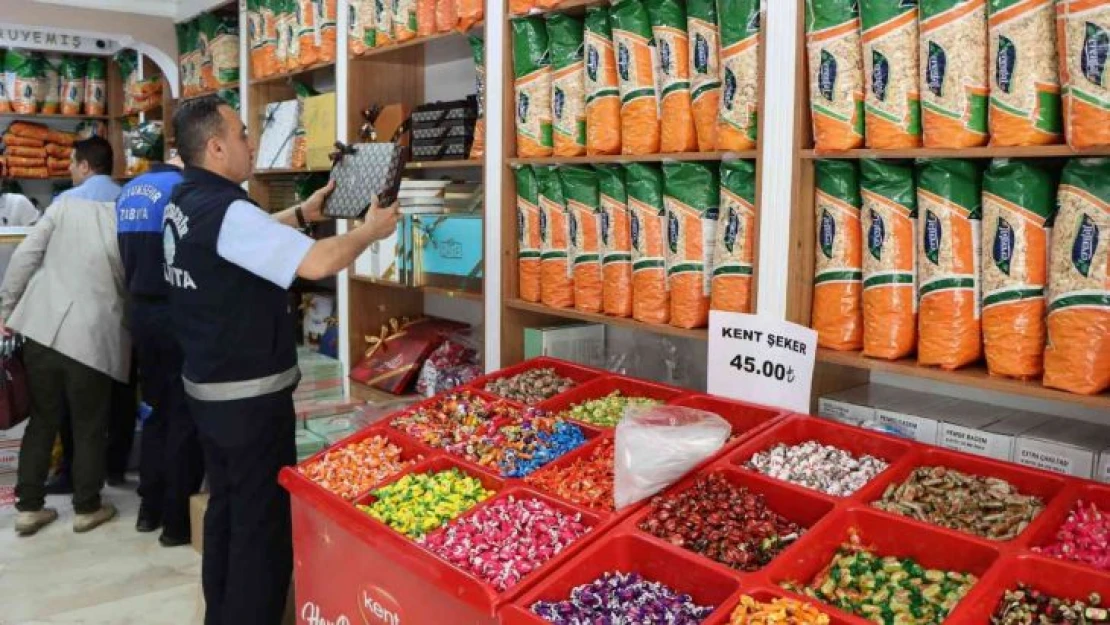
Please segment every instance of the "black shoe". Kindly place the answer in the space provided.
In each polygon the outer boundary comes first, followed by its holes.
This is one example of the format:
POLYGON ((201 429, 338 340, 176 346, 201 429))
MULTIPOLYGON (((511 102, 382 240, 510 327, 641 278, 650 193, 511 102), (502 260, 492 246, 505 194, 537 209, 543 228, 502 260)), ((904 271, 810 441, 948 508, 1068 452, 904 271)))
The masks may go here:
POLYGON ((136 523, 136 530, 141 533, 150 533, 160 528, 162 524, 161 515, 141 504, 136 523))
POLYGON ((127 480, 125 474, 121 473, 114 473, 108 475, 106 480, 108 485, 114 487, 119 487, 123 486, 127 484, 127 480))
POLYGON ((164 547, 169 548, 182 546, 191 544, 191 539, 188 537, 182 538, 174 537, 164 534, 159 537, 159 543, 164 547))
POLYGON ((72 481, 68 473, 61 473, 56 475, 46 482, 45 493, 48 495, 72 495, 74 492, 72 481))

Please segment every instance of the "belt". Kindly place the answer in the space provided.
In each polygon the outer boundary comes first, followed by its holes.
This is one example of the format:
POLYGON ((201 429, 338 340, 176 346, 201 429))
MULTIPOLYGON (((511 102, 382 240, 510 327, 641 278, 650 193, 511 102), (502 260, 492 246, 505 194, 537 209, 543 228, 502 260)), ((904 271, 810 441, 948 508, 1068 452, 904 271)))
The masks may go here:
POLYGON ((297 384, 302 376, 298 366, 295 365, 289 369, 273 375, 247 380, 228 382, 200 383, 193 382, 183 376, 184 389, 188 395, 194 399, 202 401, 230 401, 262 397, 291 387, 297 384))

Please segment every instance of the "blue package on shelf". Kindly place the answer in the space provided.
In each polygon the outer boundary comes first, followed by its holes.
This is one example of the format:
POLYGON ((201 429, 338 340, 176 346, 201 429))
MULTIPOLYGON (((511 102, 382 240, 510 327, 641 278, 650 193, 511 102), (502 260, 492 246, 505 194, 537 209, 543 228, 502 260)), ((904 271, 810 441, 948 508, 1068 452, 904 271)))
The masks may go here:
POLYGON ((483 275, 483 219, 481 215, 471 214, 447 214, 443 215, 417 215, 413 217, 413 247, 415 284, 421 286, 432 286, 455 289, 477 290, 481 288, 483 275))

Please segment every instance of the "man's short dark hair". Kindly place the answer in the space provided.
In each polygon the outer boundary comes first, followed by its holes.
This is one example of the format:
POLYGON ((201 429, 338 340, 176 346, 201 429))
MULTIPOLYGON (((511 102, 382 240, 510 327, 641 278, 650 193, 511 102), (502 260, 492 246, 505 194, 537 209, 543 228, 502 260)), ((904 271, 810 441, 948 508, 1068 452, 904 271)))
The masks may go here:
POLYGON ((94 136, 87 139, 81 140, 74 143, 74 162, 87 162, 90 168, 94 173, 104 175, 111 175, 114 164, 114 154, 111 144, 105 139, 99 136, 94 136))
POLYGON ((208 140, 224 131, 224 121, 220 112, 220 106, 228 106, 226 102, 217 95, 210 95, 189 100, 180 105, 173 115, 174 135, 179 155, 186 166, 200 166, 208 140))

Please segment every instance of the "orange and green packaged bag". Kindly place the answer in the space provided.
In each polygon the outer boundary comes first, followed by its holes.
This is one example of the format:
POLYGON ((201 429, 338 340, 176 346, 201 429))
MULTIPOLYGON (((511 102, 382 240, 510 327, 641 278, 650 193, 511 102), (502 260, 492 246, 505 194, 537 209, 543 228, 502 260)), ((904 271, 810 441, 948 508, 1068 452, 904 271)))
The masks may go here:
POLYGON ((391 0, 393 27, 393 36, 396 42, 403 42, 416 38, 418 29, 417 20, 417 0, 391 0))
POLYGON ((548 37, 544 20, 537 17, 526 17, 512 20, 514 83, 516 110, 516 132, 517 156, 522 158, 551 156, 553 151, 551 92, 552 69, 551 71, 548 37))
POLYGON ((459 20, 457 30, 464 33, 475 27, 480 22, 484 19, 484 0, 457 0, 459 20))
POLYGON ((524 301, 541 302, 541 270, 540 197, 538 182, 532 166, 522 166, 515 170, 517 201, 517 216, 519 297, 524 301))
POLYGON ((916 262, 916 240, 917 200, 913 164, 866 159, 861 162, 861 226, 863 238, 863 355, 892 361, 909 356, 916 348, 917 316, 916 262))
POLYGON ((541 300, 543 304, 557 308, 570 308, 574 306, 574 276, 570 258, 569 222, 561 180, 556 167, 537 166, 533 167, 539 187, 539 228, 541 244, 541 300))
POLYGON ((619 317, 628 317, 632 315, 633 298, 632 275, 632 250, 630 224, 630 214, 625 183, 625 169, 618 165, 595 165, 599 182, 600 226, 600 236, 602 256, 603 300, 603 313, 619 317))
POLYGON ((1056 0, 1057 32, 1060 62, 1060 80, 1063 87, 1063 114, 1068 144, 1077 149, 1110 145, 1110 49, 1110 4, 1104 0, 1056 0))
POLYGON ((632 163, 624 165, 626 188, 630 218, 630 236, 632 248, 633 319, 648 323, 665 324, 669 321, 670 307, 666 267, 665 220, 663 194, 663 177, 658 167, 651 164, 632 163))
POLYGON ((867 147, 877 149, 891 149, 919 147, 921 143, 921 118, 918 85, 919 78, 917 0, 860 0, 865 88, 865 122, 867 147))
POLYGON ((313 0, 315 11, 315 42, 318 62, 326 63, 335 61, 337 52, 338 8, 337 0, 313 0))
POLYGON ((484 158, 485 150, 486 118, 486 97, 485 81, 486 71, 484 57, 484 41, 481 37, 470 36, 469 41, 472 51, 476 73, 476 90, 478 102, 478 117, 475 124, 474 135, 468 158, 472 160, 480 160, 484 158))
POLYGON ((278 45, 280 38, 281 0, 260 0, 261 49, 259 54, 261 70, 257 77, 267 77, 284 70, 283 61, 278 58, 278 45))
POLYGON ((601 255, 598 176, 592 168, 585 166, 565 166, 558 170, 567 207, 569 242, 569 255, 573 273, 575 308, 580 311, 596 313, 601 312, 603 301, 603 288, 601 255))
POLYGON ((1080 158, 1071 160, 1064 169, 1058 194, 1055 224, 1051 237, 1047 324, 1048 340, 1045 351, 1043 384, 1050 387, 1088 395, 1098 394, 1110 388, 1110 158, 1080 158))
POLYGON ((860 148, 864 142, 864 84, 858 0, 805 0, 808 71, 807 76, 815 149, 819 151, 836 151, 860 148))
POLYGON ((856 162, 847 160, 821 160, 816 162, 816 184, 815 199, 816 239, 814 285, 812 308, 812 328, 818 332, 818 346, 841 351, 860 350, 863 344, 862 290, 863 286, 863 256, 859 170, 856 162))
POLYGON ((622 153, 628 155, 641 155, 658 153, 660 149, 660 131, 659 100, 657 90, 654 41, 648 12, 640 0, 619 0, 611 6, 610 17, 621 97, 621 123, 622 153))
POLYGON ((586 150, 588 155, 618 155, 621 150, 621 100, 608 6, 594 6, 587 9, 584 26, 585 68, 586 150))
POLYGON ((982 303, 982 325, 984 348, 988 370, 991 374, 1024 379, 1039 378, 1043 371, 1043 354, 1046 337, 1045 314, 1045 295, 1048 279, 1048 238, 1055 207, 1054 181, 1047 171, 1029 162, 1007 159, 994 159, 983 177, 982 303))
MULTIPOLYGON (((320 62, 320 42, 317 35, 322 33, 322 23, 317 30, 316 20, 321 18, 317 14, 317 0, 294 0, 295 18, 295 31, 297 54, 299 58, 299 65, 303 67, 314 65, 320 62)), ((320 4, 324 0, 319 0, 320 4)))
POLYGON ((417 9, 416 13, 417 25, 417 35, 422 38, 434 35, 437 31, 436 15, 437 9, 437 0, 417 0, 417 9))
POLYGON ((989 0, 990 131, 992 145, 1005 146, 1045 145, 1061 142, 1062 134, 1059 64, 1056 58, 1056 35, 1054 0, 989 0))
POLYGON ((440 33, 445 33, 453 31, 459 25, 459 9, 458 0, 437 0, 436 7, 436 30, 440 33))
POLYGON ((697 137, 694 123, 690 89, 689 44, 685 7, 681 0, 644 0, 650 18, 656 51, 656 72, 660 102, 660 153, 678 153, 697 151, 697 137))
POLYGON ((749 150, 756 148, 758 131, 759 85, 762 69, 760 64, 761 14, 759 0, 717 0, 721 42, 720 60, 722 81, 716 141, 716 150, 749 150))
POLYGON ((712 268, 710 309, 732 312, 752 313, 753 292, 752 287, 755 241, 755 162, 745 160, 723 161, 720 166, 720 211, 714 237, 715 241, 712 268))
POLYGON ((700 162, 667 162, 663 164, 667 230, 667 275, 670 294, 670 325, 683 328, 698 328, 707 326, 710 301, 710 275, 719 210, 720 187, 717 165, 700 162))
POLYGON ((586 153, 585 81, 584 47, 583 42, 584 33, 582 19, 557 13, 547 17, 546 23, 552 71, 551 92, 553 151, 554 156, 580 156, 586 153))
POLYGON ((699 151, 706 152, 716 150, 717 119, 720 103, 721 80, 720 49, 720 37, 715 0, 688 0, 686 6, 689 53, 691 101, 699 151))
POLYGON ((987 0, 920 0, 920 44, 921 104, 924 146, 934 148, 958 148, 980 146, 987 142, 987 108, 988 86, 986 24, 987 0))
POLYGON ((918 177, 918 291, 919 295, 918 364, 936 365, 949 370, 968 365, 980 359, 982 351, 980 300, 981 190, 981 173, 975 162, 956 159, 938 159, 924 162, 918 177))
POLYGON ((372 8, 373 19, 376 35, 375 39, 376 47, 382 47, 391 45, 395 43, 394 34, 394 26, 392 0, 370 0, 372 8))

